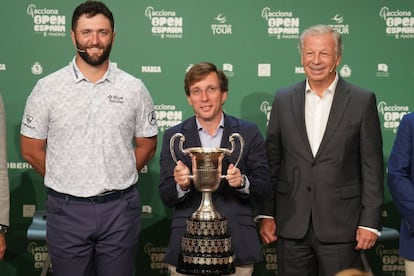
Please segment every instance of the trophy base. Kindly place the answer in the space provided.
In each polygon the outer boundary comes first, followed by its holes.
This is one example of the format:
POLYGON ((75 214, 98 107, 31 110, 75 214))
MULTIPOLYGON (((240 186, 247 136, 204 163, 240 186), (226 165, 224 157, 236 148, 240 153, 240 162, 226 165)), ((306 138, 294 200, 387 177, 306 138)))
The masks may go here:
POLYGON ((177 268, 177 272, 188 275, 224 275, 233 274, 235 271, 235 267, 234 263, 235 257, 231 249, 231 238, 227 232, 227 220, 221 216, 220 219, 212 220, 199 220, 192 217, 187 219, 187 233, 182 237, 182 241, 181 245, 182 251, 179 255, 179 262, 177 268))
POLYGON ((197 255, 192 256, 180 254, 179 257, 179 263, 177 267, 176 271, 182 274, 189 275, 227 275, 235 273, 234 259, 234 255, 230 256, 223 256, 223 254, 217 254, 216 253, 217 257, 213 257, 210 253, 207 257, 202 255, 196 256, 197 255), (185 260, 191 261, 186 263, 185 260), (203 264, 198 263, 202 262, 203 264))

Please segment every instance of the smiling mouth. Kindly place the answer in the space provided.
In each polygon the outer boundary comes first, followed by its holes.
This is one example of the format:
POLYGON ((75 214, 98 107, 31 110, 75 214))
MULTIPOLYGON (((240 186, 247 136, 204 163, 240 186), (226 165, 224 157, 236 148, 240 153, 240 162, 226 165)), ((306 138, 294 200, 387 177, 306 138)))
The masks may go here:
POLYGON ((98 51, 103 50, 99 47, 88 47, 87 49, 95 52, 98 51))
POLYGON ((310 68, 312 72, 317 73, 323 72, 325 69, 326 68, 310 68))

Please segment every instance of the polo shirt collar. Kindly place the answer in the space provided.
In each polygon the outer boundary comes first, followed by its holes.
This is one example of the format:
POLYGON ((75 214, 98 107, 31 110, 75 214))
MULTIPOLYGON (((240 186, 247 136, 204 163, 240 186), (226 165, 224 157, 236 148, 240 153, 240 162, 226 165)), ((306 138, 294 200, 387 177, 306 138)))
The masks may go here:
MULTIPOLYGON (((78 67, 76 63, 76 56, 72 59, 71 63, 74 75, 75 81, 77 83, 83 81, 88 81, 88 80, 83 74, 78 67)), ((114 68, 117 66, 110 62, 109 63, 108 70, 107 70, 102 78, 97 83, 104 81, 104 80, 113 81, 114 77, 114 68)))

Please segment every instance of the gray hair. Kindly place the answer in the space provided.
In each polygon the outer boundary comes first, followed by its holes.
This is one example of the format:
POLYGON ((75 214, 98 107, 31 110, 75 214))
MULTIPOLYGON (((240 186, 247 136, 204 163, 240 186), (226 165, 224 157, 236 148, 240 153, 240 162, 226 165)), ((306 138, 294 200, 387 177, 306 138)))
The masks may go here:
POLYGON ((305 37, 309 36, 322 35, 329 33, 333 35, 332 36, 336 44, 336 55, 338 56, 342 54, 342 39, 341 34, 331 27, 327 25, 323 25, 321 24, 319 25, 315 25, 308 28, 303 31, 300 37, 299 45, 298 46, 301 54, 302 52, 305 37))

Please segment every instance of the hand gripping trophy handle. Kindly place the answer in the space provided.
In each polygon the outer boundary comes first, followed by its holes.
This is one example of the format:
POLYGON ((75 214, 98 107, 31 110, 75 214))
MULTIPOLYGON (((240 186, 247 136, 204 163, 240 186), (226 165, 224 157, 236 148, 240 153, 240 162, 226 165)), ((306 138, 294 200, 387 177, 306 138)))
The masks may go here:
POLYGON ((225 154, 230 155, 233 153, 235 146, 234 138, 237 137, 240 142, 240 153, 235 164, 233 165, 237 166, 243 153, 244 141, 241 135, 237 133, 234 133, 228 137, 231 144, 231 149, 219 148, 196 147, 183 149, 183 144, 185 140, 185 136, 181 133, 175 133, 170 140, 170 149, 172 158, 176 164, 178 161, 174 150, 174 146, 176 138, 180 138, 178 149, 185 155, 189 154, 192 162, 192 175, 187 176, 192 180, 195 187, 198 191, 202 192, 202 200, 200 206, 192 216, 193 218, 201 220, 208 220, 217 219, 221 217, 219 213, 215 210, 212 202, 211 193, 215 191, 219 187, 220 179, 226 178, 226 175, 221 175, 222 167, 222 160, 225 154))
POLYGON ((187 154, 183 149, 183 144, 185 140, 185 136, 181 133, 175 133, 170 139, 170 152, 173 159, 176 164, 178 161, 176 157, 174 147, 174 143, 177 137, 180 137, 179 145, 179 149, 182 153, 187 154))
MULTIPOLYGON (((242 136, 238 133, 234 133, 229 136, 229 140, 231 144, 231 150, 228 150, 227 154, 230 155, 232 154, 235 148, 235 145, 234 138, 237 137, 240 143, 240 152, 235 164, 233 165, 236 167, 237 167, 239 163, 243 153, 244 147, 244 140, 242 136)), ((225 176, 220 176, 223 178, 227 177, 224 175, 225 176)))
MULTIPOLYGON (((234 166, 237 167, 239 163, 243 153, 244 147, 244 140, 242 136, 238 133, 234 133, 229 136, 229 140, 231 144, 231 149, 227 149, 221 148, 219 149, 221 150, 228 155, 231 155, 235 149, 235 145, 234 138, 237 137, 240 143, 240 152, 238 157, 234 166)), ((178 147, 181 152, 186 155, 192 151, 184 150, 183 148, 183 144, 185 140, 185 136, 181 133, 176 133, 171 137, 170 142, 170 152, 173 159, 176 164, 178 161, 175 154, 174 145, 175 141, 178 137, 180 138, 178 147)), ((222 174, 221 178, 225 178, 227 176, 222 174)), ((192 177, 191 175, 190 178, 192 177)))

